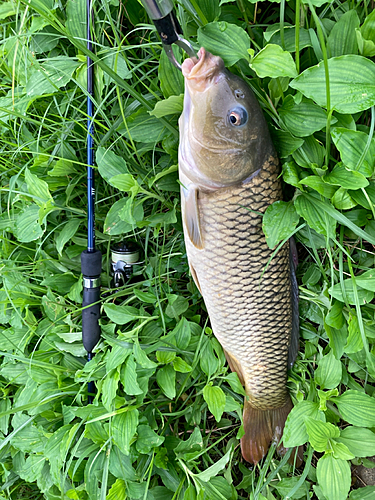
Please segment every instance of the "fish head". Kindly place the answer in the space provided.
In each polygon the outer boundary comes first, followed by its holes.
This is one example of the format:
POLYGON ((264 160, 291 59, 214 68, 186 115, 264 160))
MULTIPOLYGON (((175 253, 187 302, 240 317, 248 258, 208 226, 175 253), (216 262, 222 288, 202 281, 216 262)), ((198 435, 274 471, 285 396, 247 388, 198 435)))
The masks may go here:
POLYGON ((201 48, 197 58, 186 59, 182 65, 182 71, 185 78, 185 91, 184 108, 180 120, 180 169, 192 181, 211 189, 233 185, 244 181, 261 168, 265 160, 271 153, 273 149, 266 122, 259 105, 252 91, 244 80, 226 70, 222 58, 213 55, 201 48))

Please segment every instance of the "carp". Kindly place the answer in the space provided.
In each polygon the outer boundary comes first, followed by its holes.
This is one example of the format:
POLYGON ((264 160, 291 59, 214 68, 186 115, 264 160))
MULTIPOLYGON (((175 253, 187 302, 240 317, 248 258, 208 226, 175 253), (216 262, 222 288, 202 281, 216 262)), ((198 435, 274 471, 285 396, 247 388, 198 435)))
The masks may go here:
POLYGON ((243 458, 254 465, 266 454, 271 442, 280 440, 287 416, 292 408, 292 402, 286 386, 288 368, 293 365, 298 349, 298 291, 294 267, 287 244, 282 247, 273 258, 262 231, 262 215, 270 204, 282 198, 278 161, 262 111, 252 91, 244 80, 226 70, 222 59, 207 52, 201 47, 197 58, 186 59, 181 66, 185 81, 184 107, 180 118, 179 175, 181 186, 181 203, 185 242, 191 274, 205 301, 213 332, 222 346, 231 369, 237 373, 246 393, 244 404, 243 420, 245 435, 240 439, 243 458))

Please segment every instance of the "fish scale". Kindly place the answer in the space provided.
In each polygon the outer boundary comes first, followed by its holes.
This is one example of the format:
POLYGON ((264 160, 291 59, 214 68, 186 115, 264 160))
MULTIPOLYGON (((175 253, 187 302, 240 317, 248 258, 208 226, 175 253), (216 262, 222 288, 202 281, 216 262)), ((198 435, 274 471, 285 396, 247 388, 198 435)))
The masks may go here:
POLYGON ((189 238, 185 238, 189 262, 195 273, 209 314, 213 331, 232 361, 239 368, 251 406, 263 410, 285 406, 287 395, 286 385, 288 350, 290 341, 292 318, 289 265, 289 249, 285 244, 272 259, 265 273, 264 269, 274 252, 267 245, 261 226, 262 218, 257 212, 263 213, 271 203, 281 198, 281 187, 278 178, 277 161, 271 157, 257 176, 245 185, 220 189, 213 192, 200 191, 198 202, 199 218, 204 231, 204 249, 198 249, 192 244, 189 238))

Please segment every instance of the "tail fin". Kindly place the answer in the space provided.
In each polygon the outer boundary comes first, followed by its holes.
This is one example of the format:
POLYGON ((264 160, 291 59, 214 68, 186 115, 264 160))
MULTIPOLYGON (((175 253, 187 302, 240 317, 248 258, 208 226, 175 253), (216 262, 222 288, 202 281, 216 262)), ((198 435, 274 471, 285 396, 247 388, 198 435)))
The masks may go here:
MULTIPOLYGON (((250 402, 245 399, 244 405, 243 420, 245 434, 241 439, 241 448, 242 454, 245 460, 251 463, 256 464, 264 457, 267 452, 272 441, 280 442, 286 419, 293 406, 290 398, 288 395, 286 403, 283 407, 270 410, 260 410, 251 406, 250 402)), ((296 459, 296 466, 298 467, 302 460, 299 452, 296 459)), ((286 449, 280 447, 279 453, 283 454, 286 452, 286 449)), ((294 454, 292 454, 293 461, 294 463, 294 454)))

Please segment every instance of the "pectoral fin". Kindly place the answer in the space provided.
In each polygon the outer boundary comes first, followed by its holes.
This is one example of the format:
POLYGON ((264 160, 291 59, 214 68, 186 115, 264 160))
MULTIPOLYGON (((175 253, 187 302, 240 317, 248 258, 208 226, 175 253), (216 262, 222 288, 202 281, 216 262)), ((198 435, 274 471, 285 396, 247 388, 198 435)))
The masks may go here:
POLYGON ((198 196, 199 190, 195 185, 192 185, 187 188, 183 188, 183 192, 185 199, 185 205, 184 220, 186 229, 189 237, 192 243, 196 248, 201 249, 203 248, 203 242, 199 218, 198 200, 198 196))

